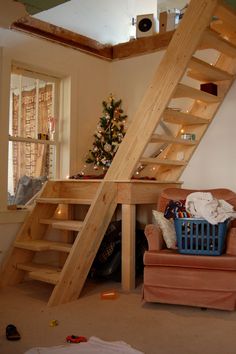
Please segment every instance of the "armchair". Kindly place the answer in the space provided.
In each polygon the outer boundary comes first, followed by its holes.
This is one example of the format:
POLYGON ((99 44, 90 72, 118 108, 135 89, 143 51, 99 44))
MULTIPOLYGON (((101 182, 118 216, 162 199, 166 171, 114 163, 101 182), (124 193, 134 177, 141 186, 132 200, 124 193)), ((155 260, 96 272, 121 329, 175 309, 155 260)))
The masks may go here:
MULTIPOLYGON (((155 302, 193 306, 226 310, 235 310, 236 304, 236 219, 230 223, 227 233, 225 252, 220 256, 210 256, 188 255, 178 253, 178 250, 167 249, 164 242, 160 228, 152 224, 145 226, 145 233, 148 243, 148 249, 144 255, 144 271, 143 300, 147 302, 155 302)), ((157 204, 157 210, 164 212, 166 206, 169 200, 182 200, 186 199, 187 195, 197 190, 169 188, 162 191, 157 204)), ((216 199, 223 199, 232 205, 236 208, 236 193, 227 189, 212 189, 204 191, 212 193, 216 199)))

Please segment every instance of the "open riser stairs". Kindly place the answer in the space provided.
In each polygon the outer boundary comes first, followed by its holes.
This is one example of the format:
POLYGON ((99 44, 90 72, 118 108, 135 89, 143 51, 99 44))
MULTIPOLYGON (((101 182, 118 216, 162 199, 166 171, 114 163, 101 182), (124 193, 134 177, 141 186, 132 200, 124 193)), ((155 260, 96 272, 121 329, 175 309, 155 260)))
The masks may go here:
MULTIPOLYGON (((12 285, 22 281, 26 274, 30 278, 49 283, 54 286, 48 305, 56 305, 78 299, 105 232, 120 201, 120 186, 125 181, 131 181, 132 176, 138 177, 147 176, 156 178, 155 184, 162 188, 168 186, 181 184, 179 179, 218 110, 234 80, 236 69, 236 13, 221 1, 213 0, 192 0, 171 41, 149 87, 134 116, 123 141, 104 179, 93 181, 47 181, 32 211, 21 228, 7 260, 4 265, 1 280, 1 285, 12 285), (56 252, 60 255, 58 265, 48 265, 34 262, 36 253, 45 251, 56 252), (204 49, 213 49, 218 52, 217 60, 213 63, 203 61, 198 54, 204 49), (199 89, 202 83, 212 83, 217 85, 217 95, 199 89), (87 212, 84 219, 75 218, 74 207, 76 206, 86 206, 87 212), (60 230, 62 237, 58 240, 54 241, 47 237, 51 230, 60 230), (156 154, 147 154, 152 143, 160 147, 156 154), (183 134, 190 134, 196 138, 189 140, 183 138, 183 134), (165 125, 172 134, 162 133, 165 125), (183 109, 177 101, 187 102, 183 109)), ((147 189, 144 182, 142 189, 142 198, 147 189)))

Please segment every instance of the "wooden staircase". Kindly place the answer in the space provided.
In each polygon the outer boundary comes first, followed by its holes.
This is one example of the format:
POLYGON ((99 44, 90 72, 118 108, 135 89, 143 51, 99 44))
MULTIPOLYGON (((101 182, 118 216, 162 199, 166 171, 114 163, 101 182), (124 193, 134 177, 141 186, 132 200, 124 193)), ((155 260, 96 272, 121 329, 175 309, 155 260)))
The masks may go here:
POLYGON ((48 305, 56 305, 78 299, 90 268, 105 232, 119 202, 118 193, 120 183, 130 180, 138 169, 143 176, 151 176, 156 178, 156 184, 161 183, 162 188, 178 182, 181 175, 224 99, 234 79, 236 71, 236 13, 222 2, 215 0, 192 0, 176 32, 132 121, 124 139, 103 181, 89 181, 82 184, 69 181, 49 181, 44 188, 33 210, 19 232, 1 276, 1 285, 14 284, 21 282, 27 272, 30 278, 53 284, 54 286, 48 305), (33 262, 35 254, 43 251, 51 251, 61 253, 64 257, 60 267, 33 262), (213 49, 219 53, 216 63, 212 64, 200 59, 199 54, 204 49, 213 49), (88 205, 88 211, 83 221, 75 219, 71 210, 71 205, 88 205), (60 229, 66 231, 65 241, 50 241, 46 236, 50 229, 60 229), (217 84, 218 92, 217 96, 200 90, 200 83, 210 83, 217 84), (146 155, 150 144, 164 145, 164 147, 155 157, 146 155), (167 135, 160 131, 161 124, 167 124, 173 135, 167 135), (62 205, 66 206, 66 217, 58 219, 58 211, 62 205), (183 139, 182 134, 191 134, 196 138, 192 140, 183 139), (183 108, 178 108, 183 99, 191 102, 183 108), (70 237, 72 231, 75 237, 70 237))

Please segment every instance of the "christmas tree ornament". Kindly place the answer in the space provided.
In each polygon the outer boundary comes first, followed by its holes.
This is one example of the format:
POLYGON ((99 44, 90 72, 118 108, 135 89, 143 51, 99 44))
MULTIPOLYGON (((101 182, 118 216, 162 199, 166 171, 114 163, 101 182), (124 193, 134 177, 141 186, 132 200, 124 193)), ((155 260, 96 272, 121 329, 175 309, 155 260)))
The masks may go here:
POLYGON ((110 152, 112 148, 113 147, 109 144, 107 142, 104 146, 104 150, 107 152, 110 152))

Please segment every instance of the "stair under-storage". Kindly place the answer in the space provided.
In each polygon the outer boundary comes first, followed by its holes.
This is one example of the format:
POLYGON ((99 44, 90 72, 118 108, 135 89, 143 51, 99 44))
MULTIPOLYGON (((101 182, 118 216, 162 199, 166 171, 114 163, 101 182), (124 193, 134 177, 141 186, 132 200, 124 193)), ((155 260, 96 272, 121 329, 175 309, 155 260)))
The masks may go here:
POLYGON ((20 230, 4 269, 1 278, 2 285, 15 284, 22 281, 27 272, 28 277, 55 285, 48 305, 56 305, 77 299, 80 294, 87 276, 104 234, 118 204, 122 205, 122 217, 125 221, 121 231, 126 237, 122 254, 128 265, 122 269, 128 284, 132 284, 134 257, 133 253, 134 239, 128 236, 134 235, 135 213, 135 204, 154 204, 160 190, 168 186, 181 186, 179 179, 220 106, 233 82, 236 71, 236 13, 221 1, 213 0, 192 0, 176 32, 132 121, 124 139, 104 179, 99 181, 49 181, 45 186, 33 210, 20 230), (50 250, 64 255, 55 267, 34 262, 34 254, 50 250), (218 53, 214 63, 204 61, 201 57, 201 52, 206 49, 213 49, 218 53), (74 207, 80 205, 87 206, 88 210, 84 219, 76 219, 73 214, 74 207), (54 241, 46 238, 51 229, 60 230, 65 233, 62 239, 54 241), (217 88, 217 95, 200 89, 200 84, 208 83, 217 88), (136 178, 149 176, 156 180, 132 180, 133 174, 136 178), (63 205, 67 216, 62 219, 58 211, 63 205), (163 133, 163 126, 168 128, 168 134, 163 133), (157 145, 156 153, 149 147, 157 145))

